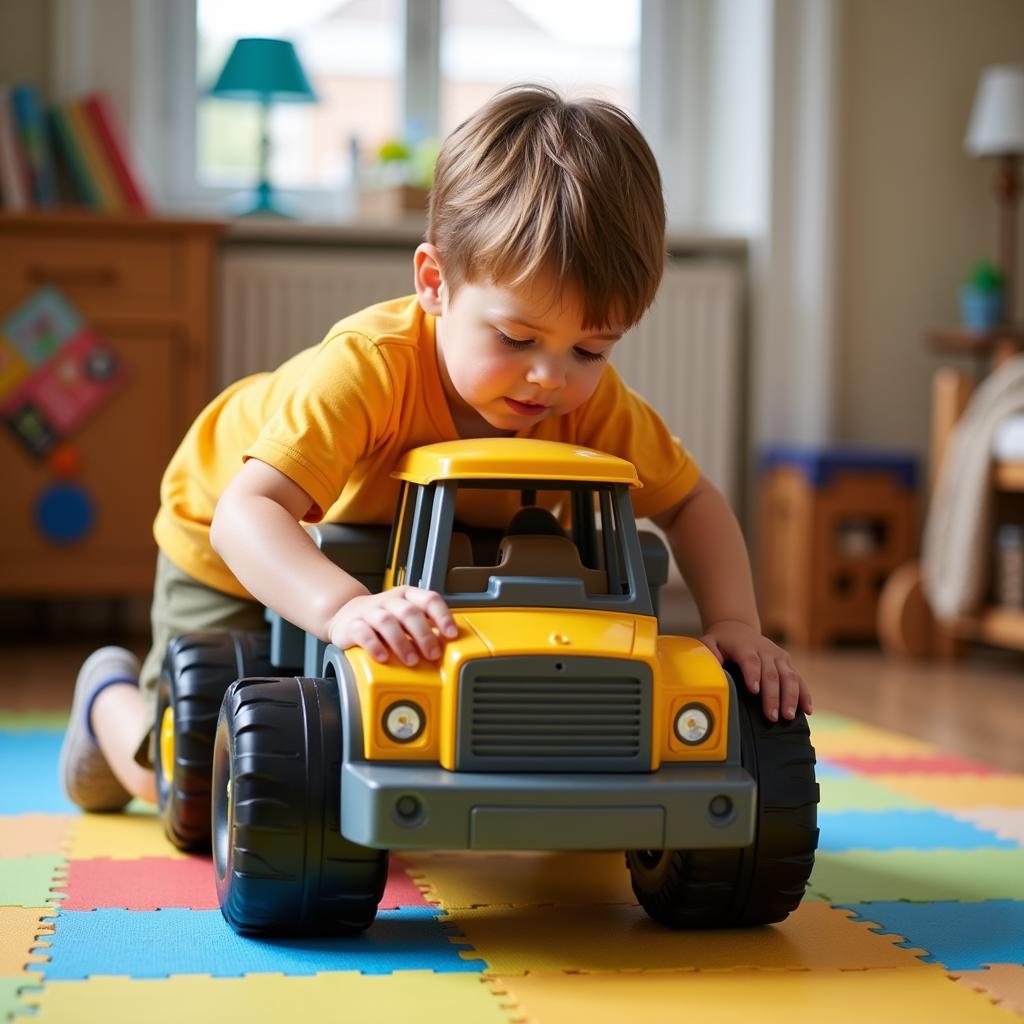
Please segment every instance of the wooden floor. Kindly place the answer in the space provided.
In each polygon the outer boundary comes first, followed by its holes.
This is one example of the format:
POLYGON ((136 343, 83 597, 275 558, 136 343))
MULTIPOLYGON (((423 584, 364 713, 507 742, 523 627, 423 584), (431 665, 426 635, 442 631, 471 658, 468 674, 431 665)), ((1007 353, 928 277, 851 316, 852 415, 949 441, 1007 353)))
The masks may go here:
MULTIPOLYGON (((950 752, 985 762, 1007 771, 1024 772, 1024 654, 991 648, 974 647, 965 659, 952 665, 937 662, 915 663, 888 659, 872 648, 835 649, 820 653, 793 652, 794 662, 811 687, 816 710, 834 712, 933 742, 950 752)), ((0 649, 0 708, 24 710, 57 710, 69 708, 77 668, 92 648, 110 640, 95 641, 78 640, 66 642, 5 642, 0 649)), ((118 641, 143 656, 146 648, 145 637, 118 641)))

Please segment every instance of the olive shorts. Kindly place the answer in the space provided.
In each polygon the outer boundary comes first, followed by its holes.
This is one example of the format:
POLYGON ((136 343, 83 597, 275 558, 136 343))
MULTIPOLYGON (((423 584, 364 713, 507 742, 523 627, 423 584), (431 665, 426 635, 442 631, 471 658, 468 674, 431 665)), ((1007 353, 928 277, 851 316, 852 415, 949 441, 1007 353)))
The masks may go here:
POLYGON ((225 593, 197 581, 175 565, 161 551, 158 555, 151 612, 152 646, 141 667, 139 685, 150 709, 149 726, 136 751, 135 760, 146 767, 152 767, 156 732, 157 690, 167 646, 173 637, 184 633, 237 630, 261 630, 266 628, 263 606, 257 602, 225 593))

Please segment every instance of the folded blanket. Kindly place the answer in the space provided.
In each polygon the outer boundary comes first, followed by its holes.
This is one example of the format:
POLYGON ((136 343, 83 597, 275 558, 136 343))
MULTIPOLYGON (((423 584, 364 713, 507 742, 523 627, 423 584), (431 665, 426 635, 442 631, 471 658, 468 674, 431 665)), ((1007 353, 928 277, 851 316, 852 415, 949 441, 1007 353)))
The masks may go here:
POLYGON ((993 439, 1001 423, 1009 417, 1024 412, 1024 354, 1005 362, 978 386, 952 434, 925 523, 922 551, 922 582, 929 605, 938 619, 946 621, 976 609, 985 599, 990 565, 994 499, 992 481, 993 439))

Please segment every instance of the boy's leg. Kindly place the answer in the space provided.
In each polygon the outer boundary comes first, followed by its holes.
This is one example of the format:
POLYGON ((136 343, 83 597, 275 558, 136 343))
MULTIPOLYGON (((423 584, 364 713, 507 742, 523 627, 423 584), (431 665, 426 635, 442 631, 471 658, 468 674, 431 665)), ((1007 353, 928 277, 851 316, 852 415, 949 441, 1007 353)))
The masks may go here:
POLYGON ((93 703, 91 721, 101 751, 115 778, 130 794, 152 803, 157 801, 154 772, 137 763, 135 756, 139 745, 139 738, 146 735, 151 725, 152 714, 150 704, 137 684, 116 684, 104 688, 96 697, 93 703))
POLYGON ((141 668, 135 656, 120 648, 104 648, 90 656, 79 674, 72 714, 62 751, 60 773, 67 795, 84 810, 119 810, 135 795, 155 802, 156 792, 151 756, 156 710, 156 692, 165 651, 171 638, 179 634, 224 629, 259 629, 265 625, 261 605, 213 590, 182 572, 161 553, 158 557, 152 611, 152 647, 141 668))
POLYGON ((134 690, 137 697, 138 660, 131 652, 118 647, 103 647, 89 656, 79 672, 75 687, 72 709, 60 756, 59 775, 65 791, 70 799, 84 809, 95 811, 112 811, 121 809, 131 798, 131 793, 111 770, 107 760, 99 746, 94 728, 94 712, 97 703, 111 691, 116 693, 134 690))

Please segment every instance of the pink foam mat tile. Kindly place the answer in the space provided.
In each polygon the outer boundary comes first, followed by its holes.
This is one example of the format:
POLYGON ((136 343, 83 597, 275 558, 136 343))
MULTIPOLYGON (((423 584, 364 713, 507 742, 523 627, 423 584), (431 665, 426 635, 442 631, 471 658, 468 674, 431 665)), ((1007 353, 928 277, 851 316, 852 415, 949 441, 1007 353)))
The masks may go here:
MULTIPOLYGON (((183 858, 144 857, 133 860, 119 860, 108 858, 71 859, 54 886, 54 894, 64 911, 111 909, 142 911, 169 909, 215 910, 219 908, 212 860, 206 857, 191 856, 183 858)), ((403 906, 425 906, 429 905, 400 862, 392 858, 387 884, 380 905, 381 910, 394 909, 403 906)))
POLYGON ((1001 1009, 1024 1015, 1024 966, 1017 964, 990 964, 983 970, 950 972, 950 976, 960 983, 989 997, 1001 1009))
POLYGON ((950 753, 937 753, 933 755, 892 755, 858 756, 849 754, 829 757, 832 762, 853 771, 866 774, 923 773, 979 775, 998 774, 998 769, 980 762, 968 760, 950 753))
POLYGON ((968 809, 958 809, 951 812, 957 819, 969 822, 984 830, 994 833, 1000 838, 1012 841, 1024 846, 1024 808, 1017 809, 998 807, 977 807, 968 809))

